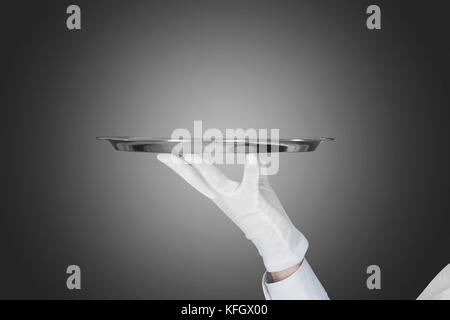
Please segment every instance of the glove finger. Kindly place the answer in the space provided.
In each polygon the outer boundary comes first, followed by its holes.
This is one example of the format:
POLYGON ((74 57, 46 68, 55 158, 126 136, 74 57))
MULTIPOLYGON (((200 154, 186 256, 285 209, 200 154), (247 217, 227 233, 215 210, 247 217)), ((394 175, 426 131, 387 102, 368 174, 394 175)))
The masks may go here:
POLYGON ((172 154, 158 154, 157 159, 161 162, 166 165, 174 171, 198 191, 207 197, 211 199, 216 197, 216 195, 203 179, 196 171, 193 167, 186 162, 180 157, 176 155, 172 154))
POLYGON ((257 189, 258 187, 260 175, 260 169, 258 161, 257 155, 250 153, 246 155, 246 165, 245 163, 243 178, 241 184, 239 188, 242 189, 257 189))
POLYGON ((195 168, 203 178, 216 192, 221 193, 226 193, 234 191, 238 185, 235 181, 231 180, 221 171, 217 167, 207 160, 196 154, 184 154, 184 160, 195 168))

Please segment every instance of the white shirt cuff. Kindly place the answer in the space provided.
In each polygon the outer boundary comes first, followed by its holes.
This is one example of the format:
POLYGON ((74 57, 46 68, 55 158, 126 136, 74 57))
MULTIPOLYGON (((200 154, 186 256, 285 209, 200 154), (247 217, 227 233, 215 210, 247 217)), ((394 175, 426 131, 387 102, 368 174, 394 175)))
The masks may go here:
POLYGON ((299 269, 287 278, 277 282, 269 282, 271 278, 267 271, 263 274, 262 284, 265 297, 268 300, 329 300, 329 297, 308 263, 305 259, 299 269))

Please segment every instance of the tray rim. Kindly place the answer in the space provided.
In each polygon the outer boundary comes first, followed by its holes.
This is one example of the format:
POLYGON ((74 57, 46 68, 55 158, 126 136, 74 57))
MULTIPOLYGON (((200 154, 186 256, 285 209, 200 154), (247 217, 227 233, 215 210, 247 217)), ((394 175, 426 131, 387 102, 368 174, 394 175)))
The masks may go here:
MULTIPOLYGON (((95 138, 98 140, 114 141, 129 142, 190 142, 194 141, 209 142, 229 143, 242 142, 246 142, 265 143, 263 142, 276 143, 270 139, 261 140, 259 139, 213 139, 209 140, 201 139, 183 139, 161 138, 156 138, 133 136, 99 136, 95 138)), ((335 138, 325 137, 323 138, 278 138, 278 143, 297 142, 316 142, 335 141, 335 138)))

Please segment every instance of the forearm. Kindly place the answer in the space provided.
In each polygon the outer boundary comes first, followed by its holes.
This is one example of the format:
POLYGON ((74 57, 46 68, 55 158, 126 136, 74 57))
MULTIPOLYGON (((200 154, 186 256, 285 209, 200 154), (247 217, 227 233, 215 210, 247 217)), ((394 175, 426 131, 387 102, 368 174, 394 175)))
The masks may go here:
POLYGON ((303 263, 303 259, 302 262, 284 270, 277 272, 271 272, 272 281, 275 282, 277 282, 283 280, 287 278, 297 271, 302 264, 303 263))
POLYGON ((263 277, 262 284, 265 297, 268 300, 327 300, 329 299, 327 294, 306 260, 303 260, 301 264, 288 269, 279 272, 265 273, 263 277), (276 281, 271 278, 278 277, 276 281), (288 277, 287 274, 291 274, 288 277))

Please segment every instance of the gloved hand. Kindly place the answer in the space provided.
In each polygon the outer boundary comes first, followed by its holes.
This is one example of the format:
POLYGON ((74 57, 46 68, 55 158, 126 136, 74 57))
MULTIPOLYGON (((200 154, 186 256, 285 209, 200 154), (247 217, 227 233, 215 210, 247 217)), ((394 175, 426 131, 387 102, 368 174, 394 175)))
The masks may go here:
POLYGON ((269 183, 267 176, 260 174, 260 167, 257 156, 253 154, 247 154, 243 178, 241 184, 229 179, 215 166, 198 155, 187 154, 182 158, 172 154, 158 154, 157 158, 172 169, 196 189, 214 202, 244 233, 247 238, 253 242, 263 259, 267 271, 274 272, 284 270, 299 263, 303 260, 308 246, 308 242, 301 232, 297 230, 290 220, 269 183))
POLYGON ((448 264, 429 284, 416 300, 450 300, 450 264, 448 264))

